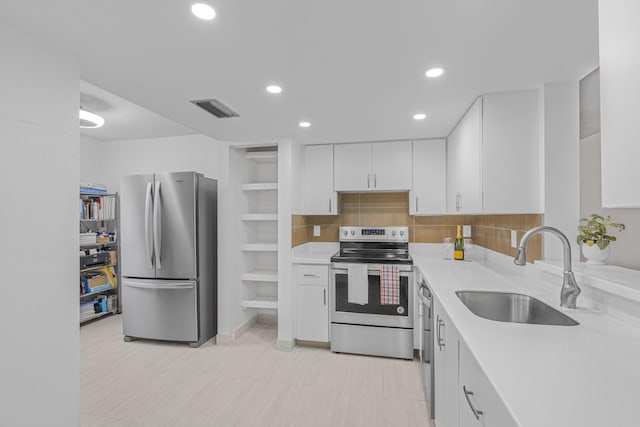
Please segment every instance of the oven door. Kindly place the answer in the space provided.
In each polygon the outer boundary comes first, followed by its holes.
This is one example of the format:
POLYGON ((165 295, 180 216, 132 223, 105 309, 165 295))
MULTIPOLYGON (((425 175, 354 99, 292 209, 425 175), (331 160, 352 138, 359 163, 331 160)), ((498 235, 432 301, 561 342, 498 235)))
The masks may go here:
POLYGON ((347 264, 333 263, 331 271, 331 290, 330 294, 331 306, 331 323, 339 323, 406 328, 413 328, 413 276, 412 265, 399 265, 400 291, 399 295, 400 305, 381 305, 380 290, 380 264, 368 264, 368 304, 362 305, 348 302, 348 271, 347 264))

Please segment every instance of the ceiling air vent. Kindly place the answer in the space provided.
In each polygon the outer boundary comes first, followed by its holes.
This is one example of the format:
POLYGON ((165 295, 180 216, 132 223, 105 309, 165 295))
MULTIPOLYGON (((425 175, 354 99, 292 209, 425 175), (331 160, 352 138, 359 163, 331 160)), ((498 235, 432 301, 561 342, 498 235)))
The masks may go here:
POLYGON ((239 115, 230 108, 217 99, 208 99, 204 100, 195 100, 189 101, 198 106, 208 112, 212 114, 218 118, 224 118, 239 117, 239 115))

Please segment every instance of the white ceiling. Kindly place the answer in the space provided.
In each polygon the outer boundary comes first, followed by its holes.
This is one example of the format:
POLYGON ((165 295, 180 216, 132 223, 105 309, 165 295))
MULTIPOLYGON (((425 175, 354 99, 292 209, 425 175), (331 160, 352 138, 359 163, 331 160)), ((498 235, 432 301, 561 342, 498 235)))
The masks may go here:
POLYGON ((218 13, 213 21, 200 21, 191 14, 189 0, 158 1, 154 0, 71 0, 45 1, 3 0, 0 4, 0 16, 77 55, 84 80, 197 131, 222 140, 249 141, 291 137, 303 143, 400 139, 446 136, 475 97, 484 92, 535 87, 545 82, 577 80, 598 66, 597 0, 404 0, 393 2, 377 0, 334 0, 312 1, 290 0, 209 0, 218 13), (218 119, 189 104, 189 100, 216 97, 240 114, 240 118, 218 119), (424 76, 425 69, 439 65, 446 69, 445 76, 431 81, 424 76), (270 95, 264 90, 268 83, 278 83, 284 88, 280 95, 270 95), (425 112, 428 118, 420 122, 411 119, 415 112, 425 112), (312 122, 311 128, 301 129, 296 124, 303 119, 312 122))
POLYGON ((172 121, 140 106, 84 81, 80 81, 80 103, 82 108, 102 116, 105 120, 104 126, 97 128, 80 128, 80 134, 102 141, 165 137, 195 134, 195 131, 172 121))

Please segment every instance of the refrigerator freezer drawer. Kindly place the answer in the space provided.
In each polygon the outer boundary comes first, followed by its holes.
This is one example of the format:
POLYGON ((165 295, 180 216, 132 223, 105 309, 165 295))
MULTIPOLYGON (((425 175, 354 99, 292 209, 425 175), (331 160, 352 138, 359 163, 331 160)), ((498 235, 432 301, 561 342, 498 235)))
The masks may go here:
POLYGON ((185 341, 194 342, 198 340, 197 300, 197 283, 193 281, 124 279, 122 285, 122 303, 124 335, 129 337, 177 341, 185 341))

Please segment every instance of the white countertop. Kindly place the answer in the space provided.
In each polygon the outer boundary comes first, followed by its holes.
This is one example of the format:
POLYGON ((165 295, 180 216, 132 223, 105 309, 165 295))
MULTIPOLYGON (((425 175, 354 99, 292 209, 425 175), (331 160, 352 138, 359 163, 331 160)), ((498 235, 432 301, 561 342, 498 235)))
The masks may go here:
POLYGON ((339 243, 310 242, 292 248, 292 263, 297 264, 330 264, 330 259, 339 249, 339 243))
MULTIPOLYGON (((420 267, 432 288, 433 292, 449 315, 463 339, 505 403, 522 426, 599 426, 615 427, 640 425, 640 414, 637 409, 640 383, 640 329, 594 309, 588 299, 582 295, 578 297, 576 311, 559 307, 559 298, 562 279, 544 274, 544 266, 528 265, 524 267, 513 266, 510 258, 497 254, 490 255, 491 261, 454 262, 444 260, 441 244, 412 244, 410 250, 416 265, 420 267), (486 290, 518 292, 536 297, 579 322, 578 326, 556 326, 503 323, 480 318, 469 311, 455 295, 456 290, 486 290)), ((546 263, 547 270, 552 269, 553 263, 546 263)))

